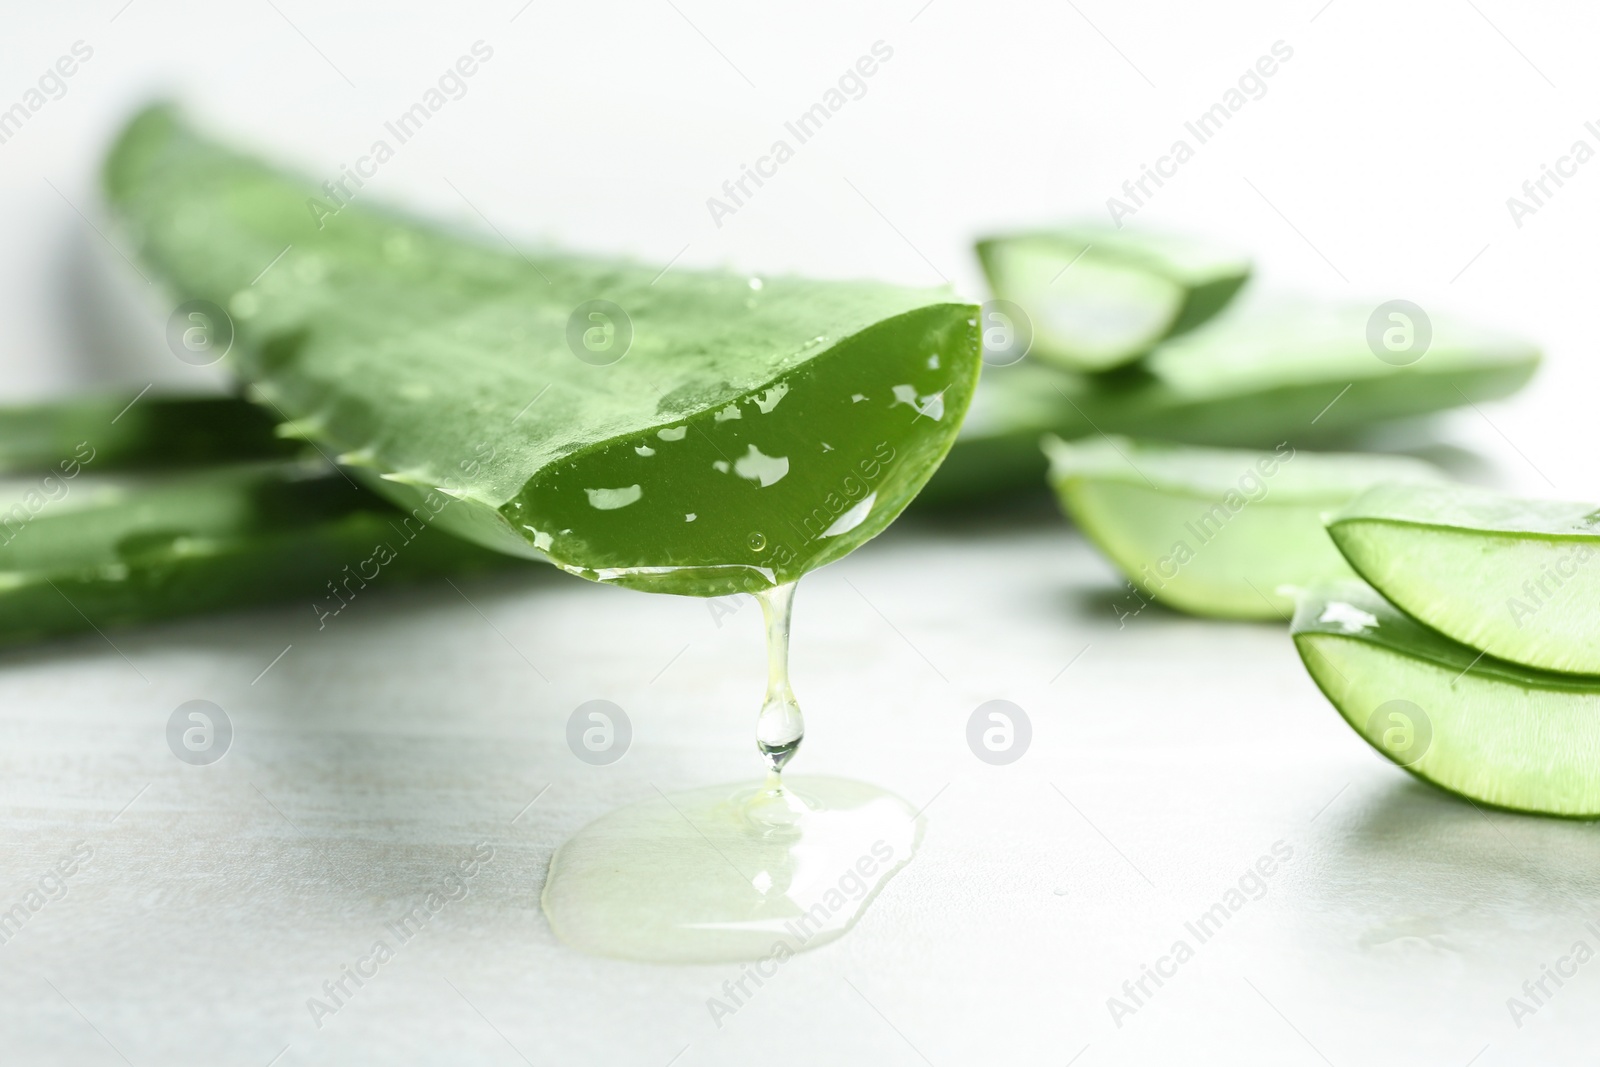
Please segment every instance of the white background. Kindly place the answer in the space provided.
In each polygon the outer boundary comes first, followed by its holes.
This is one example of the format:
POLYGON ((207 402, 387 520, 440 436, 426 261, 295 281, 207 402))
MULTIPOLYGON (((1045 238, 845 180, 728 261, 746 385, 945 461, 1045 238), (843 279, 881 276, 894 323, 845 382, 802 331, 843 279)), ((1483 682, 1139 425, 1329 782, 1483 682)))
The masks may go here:
MULTIPOLYGON (((649 967, 585 959, 555 944, 536 907, 549 851, 586 820, 629 799, 751 774, 748 730, 761 680, 754 608, 716 623, 701 603, 590 587, 555 575, 377 595, 321 634, 297 607, 11 652, 0 666, 0 904, 16 898, 80 838, 97 856, 0 954, 0 1024, 7 1062, 296 1064, 377 1062, 856 1063, 1569 1063, 1597 1037, 1587 969, 1518 1029, 1504 1004, 1600 918, 1592 828, 1481 812, 1411 782, 1364 747, 1316 694, 1279 627, 1203 623, 1151 612, 1118 631, 1107 601, 1116 580, 1063 523, 1045 513, 1004 523, 906 521, 868 549, 808 580, 798 597, 795 678, 813 728, 797 770, 858 775, 932 804, 926 848, 844 941, 798 959, 720 1030, 704 1008, 731 969, 649 967), (319 1031, 303 1002, 481 839, 499 850, 481 882, 319 1031), (1280 838, 1297 857, 1149 1006, 1117 1029, 1104 1003, 1280 838), (563 747, 565 714, 596 696, 631 709, 636 748, 611 769, 583 767, 563 747), (197 696, 227 706, 240 734, 214 768, 178 766, 162 740, 170 709, 197 696), (1034 749, 1008 769, 979 764, 962 740, 970 709, 1001 696, 1033 715, 1034 749)), ((1505 202, 1600 119, 1593 11, 1576 3, 1107 4, 907 3, 347 4, 108 2, 8 6, 0 28, 0 108, 80 40, 95 54, 0 152, 0 396, 31 398, 99 382, 200 384, 161 348, 160 317, 108 329, 95 177, 103 148, 133 108, 159 94, 180 99, 217 130, 323 176, 352 161, 478 39, 495 55, 361 194, 516 238, 657 261, 952 284, 981 296, 971 239, 1002 227, 1095 214, 1280 39, 1295 55, 1136 218, 1231 240, 1257 253, 1266 285, 1369 303, 1400 297, 1535 337, 1549 356, 1537 381, 1516 400, 1446 417, 1440 434, 1485 456, 1502 485, 1578 499, 1600 496, 1591 449, 1597 160, 1517 228, 1505 202), (719 229, 705 204, 880 39, 895 53, 815 139, 719 229)))

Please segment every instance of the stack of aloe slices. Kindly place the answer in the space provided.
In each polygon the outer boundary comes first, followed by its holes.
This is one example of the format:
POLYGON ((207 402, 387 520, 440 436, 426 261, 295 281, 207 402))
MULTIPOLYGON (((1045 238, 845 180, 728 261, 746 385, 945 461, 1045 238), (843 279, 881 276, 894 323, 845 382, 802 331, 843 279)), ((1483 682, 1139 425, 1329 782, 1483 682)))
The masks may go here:
POLYGON ((1348 722, 1382 754, 1424 779, 1483 803, 1512 809, 1578 817, 1600 817, 1600 634, 1593 606, 1600 589, 1600 510, 1590 505, 1519 500, 1469 487, 1442 485, 1376 487, 1359 496, 1330 518, 1327 531, 1354 571, 1364 580, 1316 587, 1303 593, 1291 627, 1310 675, 1348 722))
POLYGON ((1510 395, 1527 383, 1540 362, 1537 347, 1436 315, 1431 321, 1431 339, 1415 361, 1403 366, 1376 356, 1367 339, 1372 307, 1325 306, 1298 300, 1262 299, 1229 306, 1249 275, 1249 265, 1230 250, 1210 251, 1186 237, 1080 227, 1053 234, 1027 233, 988 239, 979 248, 995 297, 1015 303, 1032 326, 1032 349, 1019 363, 1010 352, 989 369, 955 447, 922 498, 929 503, 953 505, 1038 486, 1046 465, 1035 443, 1047 432, 1068 440, 1106 433, 1202 445, 1270 449, 1286 439, 1299 447, 1343 446, 1374 424, 1510 395))
POLYGON ((980 359, 976 309, 942 290, 702 272, 556 254, 525 254, 360 205, 317 213, 318 188, 207 139, 166 106, 141 113, 119 139, 104 169, 112 219, 176 306, 202 300, 224 311, 235 336, 226 359, 253 400, 149 396, 77 401, 0 412, 0 470, 43 480, 18 482, 13 534, 0 533, 0 641, 305 594, 335 610, 355 567, 395 574, 453 573, 519 557, 546 560, 582 577, 655 591, 706 596, 783 584, 850 551, 884 529, 915 496, 951 445, 975 386, 980 359), (85 447, 69 486, 59 476, 85 447))

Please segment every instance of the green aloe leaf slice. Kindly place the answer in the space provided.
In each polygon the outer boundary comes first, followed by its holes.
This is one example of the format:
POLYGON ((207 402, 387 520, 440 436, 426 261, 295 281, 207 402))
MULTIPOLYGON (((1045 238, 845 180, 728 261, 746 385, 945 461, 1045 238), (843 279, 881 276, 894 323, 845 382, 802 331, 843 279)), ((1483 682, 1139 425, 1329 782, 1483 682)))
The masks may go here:
POLYGON ((914 290, 873 283, 767 278, 507 250, 352 203, 329 204, 327 192, 220 146, 190 130, 170 110, 153 108, 128 127, 106 166, 107 197, 141 255, 181 300, 208 300, 230 311, 237 335, 228 358, 293 432, 354 467, 403 507, 438 492, 459 502, 438 520, 456 533, 502 551, 550 560, 585 577, 664 592, 710 595, 783 583, 847 553, 885 528, 922 487, 950 446, 974 388, 980 361, 976 310, 942 290, 914 290))
POLYGON ((1021 306, 1031 321, 1035 351, 1040 358, 1069 369, 1092 372, 1109 370, 1140 358, 1162 340, 1198 326, 1224 308, 1250 276, 1251 266, 1246 256, 1203 242, 1173 235, 1104 226, 1083 226, 1000 236, 979 241, 976 249, 995 295, 1021 306))
POLYGON ((1505 660, 1551 670, 1600 675, 1600 511, 1594 504, 1525 500, 1465 486, 1443 485, 1418 489, 1376 488, 1354 499, 1328 522, 1330 536, 1357 573, 1403 610, 1450 637, 1505 660))
POLYGON ((1148 374, 1125 382, 1103 383, 1027 360, 986 374, 955 448, 928 489, 928 501, 954 503, 1041 484, 1045 463, 1035 443, 1044 432, 1072 440, 1101 432, 1195 444, 1269 449, 1286 440, 1300 448, 1337 443, 1354 430, 1380 422, 1503 397, 1520 389, 1534 374, 1540 358, 1535 346, 1434 317, 1431 344, 1417 362, 1400 367, 1376 358, 1366 341, 1367 308, 1282 307, 1249 315, 1234 315, 1158 349, 1140 368, 1148 374))
POLYGON ((34 481, 0 483, 0 642, 12 643, 99 628, 147 622, 225 608, 303 598, 321 627, 373 584, 516 564, 515 560, 440 532, 426 509, 407 515, 323 465, 270 463, 229 465, 142 478, 96 476, 86 467, 34 481))
POLYGON ((1246 619, 1285 618, 1293 608, 1294 591, 1318 581, 1352 574, 1323 529, 1323 515, 1376 482, 1434 480, 1439 474, 1428 464, 1396 456, 1308 453, 1284 444, 1272 452, 1213 449, 1099 436, 1076 443, 1046 438, 1052 483, 1067 514, 1142 593, 1169 606, 1197 615, 1246 619))
POLYGON ((1497 661, 1416 623, 1358 580, 1308 589, 1300 598, 1291 629, 1303 662, 1319 687, 1349 724, 1382 754, 1423 779, 1477 801, 1517 810, 1587 818, 1600 816, 1600 680, 1538 670, 1497 661))
POLYGON ((300 447, 274 434, 275 419, 239 399, 223 396, 130 394, 80 397, 0 407, 0 471, 64 469, 65 464, 84 465, 95 471, 174 467, 248 459, 284 458, 300 447))

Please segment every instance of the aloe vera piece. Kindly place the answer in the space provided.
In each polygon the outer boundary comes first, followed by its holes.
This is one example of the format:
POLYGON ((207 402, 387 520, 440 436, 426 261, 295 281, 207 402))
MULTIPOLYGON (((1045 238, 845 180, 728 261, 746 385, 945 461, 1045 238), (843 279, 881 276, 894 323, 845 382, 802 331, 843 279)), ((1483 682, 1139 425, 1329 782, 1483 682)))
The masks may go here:
POLYGON ((1416 623, 1360 581, 1350 581, 1309 589, 1300 599, 1290 628, 1303 662, 1321 690, 1350 725, 1379 752, 1426 781, 1478 801, 1515 810, 1588 818, 1600 816, 1600 680, 1539 670, 1497 661, 1416 623))
POLYGON ((1101 432, 1195 444, 1269 449, 1286 440, 1299 448, 1338 443, 1363 426, 1506 396, 1519 390, 1534 374, 1540 357, 1534 345, 1481 332, 1436 316, 1432 344, 1418 363, 1397 367, 1377 359, 1367 345, 1364 309, 1284 309, 1228 319, 1157 349, 1130 381, 1102 383, 1027 361, 987 373, 953 451, 924 494, 926 502, 952 504, 1043 484, 1046 464, 1036 442, 1046 432, 1069 440, 1101 432))
POLYGON ((17 508, 37 486, 19 481, 0 487, 0 643, 15 643, 85 630, 153 621, 225 608, 304 598, 321 626, 369 585, 516 563, 512 559, 437 531, 427 511, 408 516, 326 467, 271 463, 230 465, 143 478, 103 478, 85 472, 61 484, 59 495, 31 513, 17 508))
POLYGON ((1067 514, 1139 590, 1162 603, 1196 615, 1245 619, 1284 618, 1292 609, 1295 590, 1322 580, 1352 575, 1325 532, 1322 516, 1378 481, 1433 481, 1439 474, 1428 464, 1396 456, 1309 453, 1285 444, 1270 452, 1227 450, 1098 437, 1071 444, 1049 437, 1043 443, 1051 465, 1050 479, 1067 514))
POLYGON ((1432 628, 1491 655, 1520 664, 1557 671, 1600 674, 1600 510, 1593 504, 1524 500, 1466 486, 1444 485, 1416 489, 1376 488, 1350 501, 1328 524, 1329 535, 1356 571, 1394 604, 1432 628))
POLYGON ((1105 226, 1082 226, 1006 235, 979 240, 976 250, 995 295, 1020 305, 1031 319, 1036 357, 1071 370, 1099 373, 1137 360, 1164 339, 1193 329, 1224 308, 1249 278, 1252 264, 1241 253, 1180 236, 1105 226))
POLYGON ((237 398, 221 396, 142 395, 131 392, 125 395, 78 397, 0 407, 0 471, 53 470, 67 463, 86 465, 95 471, 171 467, 288 456, 297 446, 274 435, 275 421, 260 409, 237 398))
POLYGON ((659 268, 565 255, 515 253, 351 203, 333 212, 323 191, 201 138, 165 108, 141 114, 121 137, 106 167, 106 194, 144 259, 181 299, 208 299, 229 309, 235 321, 234 366, 298 433, 366 473, 378 489, 405 506, 429 492, 448 493, 460 503, 439 520, 456 533, 505 552, 547 559, 583 577, 665 592, 710 595, 781 584, 843 555, 883 529, 916 494, 950 446, 974 386, 980 362, 976 310, 943 291, 659 268))

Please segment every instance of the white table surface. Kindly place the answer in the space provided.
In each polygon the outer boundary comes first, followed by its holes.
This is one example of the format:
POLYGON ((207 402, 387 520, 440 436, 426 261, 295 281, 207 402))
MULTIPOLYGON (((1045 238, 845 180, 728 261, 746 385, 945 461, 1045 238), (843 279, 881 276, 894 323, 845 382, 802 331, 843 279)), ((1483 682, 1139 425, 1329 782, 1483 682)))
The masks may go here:
MULTIPOLYGON (((368 593, 320 633, 304 605, 77 639, 0 656, 0 911, 84 841, 94 855, 0 950, 0 1062, 26 1064, 680 1063, 1478 1064, 1577 1062, 1600 1036, 1589 964, 1519 1028, 1506 1005, 1600 921, 1600 844, 1594 826, 1483 812, 1412 781, 1354 737, 1307 679, 1281 626, 1198 622, 1153 609, 1117 628, 1112 573, 1061 520, 1044 511, 963 521, 915 519, 804 582, 797 599, 794 678, 812 728, 795 770, 862 777, 930 807, 924 847, 844 940, 793 960, 719 1029, 706 1007, 737 968, 647 966, 582 957, 554 942, 536 900, 552 849, 590 817, 639 797, 749 776, 762 662, 756 607, 716 620, 704 603, 596 587, 550 572, 368 593), (496 850, 481 874, 319 1030, 305 1004, 483 841, 496 850), (1145 1005, 1117 1028, 1106 1005, 1279 840, 1294 858, 1145 1005), (179 764, 165 745, 167 716, 190 698, 225 707, 238 732, 226 757, 208 768, 179 764), (634 747, 611 767, 584 766, 564 745, 566 715, 595 697, 628 709, 634 747), (991 768, 966 749, 966 717, 995 697, 1027 709, 1035 740, 1019 763, 991 768)), ((1520 398, 1444 418, 1441 436, 1486 455, 1491 479, 1536 493, 1600 498, 1591 445, 1597 172, 1582 171, 1519 229, 1504 200, 1585 132, 1600 77, 1587 54, 1596 16, 1573 4, 1521 10, 1504 3, 1227 5, 809 4, 763 10, 730 3, 336 5, 107 0, 10 12, 0 37, 1 105, 81 38, 96 55, 0 152, 0 396, 21 398, 98 382, 198 384, 160 345, 158 318, 130 329, 87 264, 109 256, 94 221, 93 165, 119 120, 154 89, 172 89, 215 124, 327 174, 478 38, 493 42, 497 59, 385 170, 372 195, 528 238, 679 262, 978 285, 968 242, 991 227, 1095 211, 1277 39, 1292 41, 1296 57, 1139 218, 1233 238, 1261 255, 1268 283, 1373 303, 1399 296, 1529 333, 1547 344, 1549 366, 1520 398), (879 38, 897 57, 762 194, 719 230, 703 202, 879 38)))
POLYGON ((0 683, 6 876, 0 903, 17 898, 81 839, 95 855, 0 951, 0 1014, 10 1062, 264 1063, 288 1045, 280 1063, 657 1063, 783 1062, 1064 1062, 1087 1045, 1081 1063, 1462 1063, 1556 1062, 1597 1030, 1585 971, 1518 1030, 1504 1002, 1567 950, 1600 912, 1600 846, 1590 825, 1483 812, 1418 784, 1368 750, 1315 691, 1279 625, 1197 623, 1152 608, 1119 630, 1105 600, 1111 575, 1064 523, 1048 515, 994 525, 911 522, 803 583, 797 600, 794 675, 812 728, 795 770, 862 777, 930 806, 924 848, 842 941, 796 958, 719 1028, 706 1004, 739 967, 645 965, 588 958, 556 944, 536 900, 552 849, 585 821, 622 802, 754 774, 751 724, 763 677, 756 606, 715 621, 703 602, 594 587, 556 574, 371 593, 319 633, 310 608, 289 607, 75 641, 6 657, 0 683), (320 1029, 305 1003, 435 887, 483 840, 495 856, 454 901, 320 1029), (167 715, 187 699, 214 700, 236 725, 232 750, 210 767, 180 765, 165 746, 167 715), (594 697, 622 704, 635 726, 632 749, 609 768, 581 764, 565 746, 566 715, 594 697), (965 746, 966 717, 992 697, 1018 702, 1035 727, 1028 754, 1006 768, 981 764, 965 746), (1294 857, 1204 946, 1184 930, 1279 840, 1294 857), (1116 1028, 1105 1001, 1183 937, 1199 950, 1143 1009, 1116 1028))

